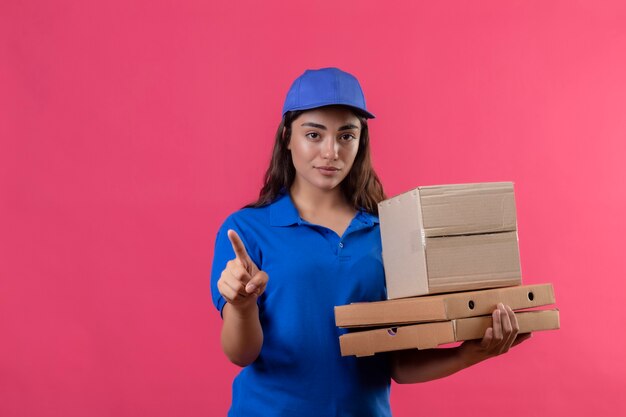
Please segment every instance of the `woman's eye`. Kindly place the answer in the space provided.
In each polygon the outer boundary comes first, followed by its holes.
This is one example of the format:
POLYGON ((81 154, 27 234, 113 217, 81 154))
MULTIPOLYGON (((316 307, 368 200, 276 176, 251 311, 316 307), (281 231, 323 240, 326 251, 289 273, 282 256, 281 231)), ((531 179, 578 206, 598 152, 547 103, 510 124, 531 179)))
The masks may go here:
POLYGON ((341 136, 341 139, 345 141, 348 141, 356 139, 356 137, 354 135, 350 134, 345 134, 341 136))
POLYGON ((314 132, 311 132, 305 135, 307 138, 314 139, 318 139, 319 137, 318 133, 314 132))

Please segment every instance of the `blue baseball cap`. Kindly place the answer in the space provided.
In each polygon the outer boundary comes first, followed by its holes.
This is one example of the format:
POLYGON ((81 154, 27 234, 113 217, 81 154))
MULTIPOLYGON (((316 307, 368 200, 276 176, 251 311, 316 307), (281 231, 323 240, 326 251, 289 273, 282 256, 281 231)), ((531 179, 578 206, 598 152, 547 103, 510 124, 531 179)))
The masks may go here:
POLYGON ((282 113, 283 117, 287 111, 300 110, 305 110, 330 105, 343 105, 351 107, 358 113, 367 118, 376 118, 373 114, 367 111, 364 94, 358 81, 353 75, 334 67, 307 70, 292 83, 285 100, 282 113))

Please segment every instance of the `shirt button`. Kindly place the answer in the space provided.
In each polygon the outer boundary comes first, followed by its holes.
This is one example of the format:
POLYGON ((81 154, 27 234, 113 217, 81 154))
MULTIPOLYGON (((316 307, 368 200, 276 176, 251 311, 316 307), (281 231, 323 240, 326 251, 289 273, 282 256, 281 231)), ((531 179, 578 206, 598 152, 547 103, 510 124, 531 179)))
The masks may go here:
POLYGON ((341 241, 339 244, 340 249, 341 248, 345 247, 344 246, 344 245, 341 241))

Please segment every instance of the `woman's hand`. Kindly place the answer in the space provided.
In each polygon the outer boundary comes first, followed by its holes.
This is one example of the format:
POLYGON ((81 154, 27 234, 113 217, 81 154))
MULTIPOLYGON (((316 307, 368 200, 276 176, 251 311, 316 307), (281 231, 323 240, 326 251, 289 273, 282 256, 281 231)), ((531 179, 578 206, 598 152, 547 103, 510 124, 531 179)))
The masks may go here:
POLYGON ((228 262, 217 283, 217 287, 220 293, 226 300, 230 304, 238 310, 247 310, 256 303, 256 299, 265 291, 268 279, 268 275, 259 269, 249 256, 243 243, 237 233, 233 230, 228 230, 228 237, 235 253, 236 257, 228 262))
POLYGON ((493 325, 485 331, 484 337, 480 340, 466 341, 459 348, 465 362, 469 365, 477 363, 481 361, 507 352, 511 347, 516 345, 531 337, 531 333, 519 334, 519 325, 516 317, 512 309, 500 302, 492 314, 493 325))

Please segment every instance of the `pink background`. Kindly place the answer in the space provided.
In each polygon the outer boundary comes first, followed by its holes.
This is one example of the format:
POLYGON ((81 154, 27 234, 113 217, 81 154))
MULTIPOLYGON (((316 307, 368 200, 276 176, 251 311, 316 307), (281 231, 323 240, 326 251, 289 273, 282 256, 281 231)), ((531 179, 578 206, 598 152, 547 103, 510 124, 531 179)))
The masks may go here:
POLYGON ((338 66, 357 75, 365 89, 369 108, 378 117, 370 123, 375 166, 390 196, 420 185, 509 180, 516 183, 520 249, 525 284, 553 282, 561 315, 561 331, 543 332, 507 354, 440 381, 391 388, 394 416, 504 413, 509 416, 625 415, 626 370, 623 307, 626 300, 624 240, 626 129, 626 3, 622 1, 445 1, 441 2, 287 1, 123 1, 2 1, 0 2, 0 416, 224 416, 230 402, 231 381, 237 370, 222 354, 219 342, 220 317, 210 302, 209 275, 215 231, 226 215, 256 197, 267 163, 284 96, 291 81, 307 67, 338 66))

